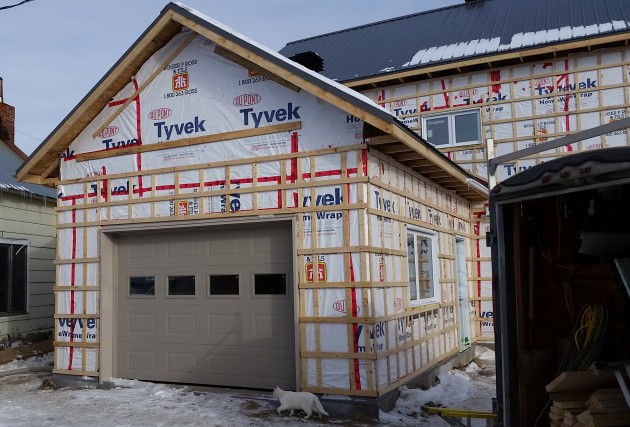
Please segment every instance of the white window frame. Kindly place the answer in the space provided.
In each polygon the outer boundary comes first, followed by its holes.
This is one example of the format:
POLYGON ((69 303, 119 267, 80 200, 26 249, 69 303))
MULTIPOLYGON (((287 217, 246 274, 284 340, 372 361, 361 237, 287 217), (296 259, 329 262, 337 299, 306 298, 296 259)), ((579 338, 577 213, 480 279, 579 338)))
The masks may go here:
POLYGON ((409 257, 410 249, 407 243, 407 279, 408 285, 407 289, 408 293, 409 303, 412 307, 420 306, 432 303, 440 302, 441 298, 441 289, 439 279, 438 244, 437 240, 438 236, 436 232, 429 231, 429 230, 407 227, 404 241, 409 242, 409 236, 414 236, 414 249, 418 248, 418 237, 428 239, 430 243, 431 253, 431 262, 430 271, 433 276, 429 278, 433 292, 433 296, 428 298, 420 298, 420 275, 417 271, 418 260, 417 255, 417 250, 414 251, 413 265, 409 257), (416 298, 412 300, 412 286, 414 287, 416 298), (412 272, 416 271, 412 279, 412 272))
POLYGON ((448 144, 437 145, 431 144, 436 148, 459 147, 464 146, 481 144, 482 142, 481 110, 477 108, 475 109, 469 109, 437 113, 422 116, 422 137, 430 143, 428 135, 428 131, 426 121, 429 120, 443 117, 447 119, 448 125, 449 140, 448 144), (478 139, 456 143, 456 135, 455 118, 458 116, 470 114, 471 113, 477 113, 477 131, 478 139))

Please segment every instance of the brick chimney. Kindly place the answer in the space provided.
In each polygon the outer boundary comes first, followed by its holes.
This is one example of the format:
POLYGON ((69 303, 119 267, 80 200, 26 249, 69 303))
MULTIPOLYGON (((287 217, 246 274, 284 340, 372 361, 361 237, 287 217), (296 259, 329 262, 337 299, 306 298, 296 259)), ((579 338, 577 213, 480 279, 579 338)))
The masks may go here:
POLYGON ((3 142, 24 160, 28 157, 24 152, 15 145, 15 109, 13 106, 9 105, 4 102, 3 87, 3 82, 1 77, 0 80, 0 141, 3 142))

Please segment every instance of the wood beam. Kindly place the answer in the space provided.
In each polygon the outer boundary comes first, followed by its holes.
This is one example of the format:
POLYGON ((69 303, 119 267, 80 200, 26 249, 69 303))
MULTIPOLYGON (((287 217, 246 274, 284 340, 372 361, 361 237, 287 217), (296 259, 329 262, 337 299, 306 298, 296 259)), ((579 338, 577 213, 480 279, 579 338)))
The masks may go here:
POLYGON ((384 144, 399 143, 399 141, 394 137, 390 135, 383 135, 379 136, 371 137, 368 138, 364 138, 364 142, 371 146, 383 145, 384 144))
POLYGON ((202 144, 264 135, 276 133, 293 131, 301 129, 301 121, 263 127, 208 135, 166 142, 159 142, 154 144, 133 146, 117 149, 103 150, 101 151, 79 154, 75 157, 77 161, 83 161, 121 156, 132 154, 176 148, 202 144))
POLYGON ((59 167, 60 163, 60 159, 58 157, 56 160, 52 162, 50 166, 40 175, 44 179, 49 177, 52 173, 54 171, 59 167))
POLYGON ((197 35, 197 34, 193 32, 187 36, 175 51, 174 51, 164 60, 160 66, 156 68, 153 72, 138 88, 132 95, 128 97, 124 103, 118 107, 114 113, 92 134, 92 138, 96 138, 114 119, 124 111, 131 102, 135 100, 138 95, 168 66, 192 41, 197 35))

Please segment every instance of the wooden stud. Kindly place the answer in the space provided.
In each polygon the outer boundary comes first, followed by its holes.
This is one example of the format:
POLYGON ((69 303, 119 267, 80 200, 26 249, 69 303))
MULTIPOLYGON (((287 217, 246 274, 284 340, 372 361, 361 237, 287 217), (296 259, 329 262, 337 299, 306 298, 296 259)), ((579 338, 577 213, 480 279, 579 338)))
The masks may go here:
MULTIPOLYGON (((79 154, 75 157, 78 162, 107 158, 123 156, 133 154, 159 151, 174 148, 187 147, 197 145, 238 139, 284 132, 301 129, 301 121, 280 124, 221 133, 181 139, 144 145, 138 145, 122 148, 97 151, 79 154)), ((247 159, 251 162, 252 159, 247 159)))
POLYGON ((139 95, 165 68, 178 55, 190 44, 197 35, 196 33, 192 32, 182 42, 175 51, 172 52, 161 65, 157 67, 149 77, 138 88, 131 96, 129 96, 123 104, 119 106, 117 110, 92 134, 92 138, 96 138, 115 118, 123 112, 132 101, 136 99, 139 95))

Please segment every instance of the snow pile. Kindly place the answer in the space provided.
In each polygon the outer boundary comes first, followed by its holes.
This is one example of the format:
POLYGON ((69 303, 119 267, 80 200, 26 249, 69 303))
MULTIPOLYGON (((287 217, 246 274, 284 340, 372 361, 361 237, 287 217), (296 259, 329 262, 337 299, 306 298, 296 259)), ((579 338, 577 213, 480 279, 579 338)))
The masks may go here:
MULTIPOLYGON (((351 425, 356 427, 381 426, 449 426, 440 416, 421 413, 421 406, 429 402, 436 405, 490 411, 492 399, 495 395, 494 352, 478 346, 475 361, 464 369, 451 371, 439 376, 439 384, 425 391, 403 387, 395 409, 388 413, 381 413, 379 422, 369 420, 364 423, 358 420, 348 421, 325 417, 322 422, 317 418, 302 420, 302 413, 293 417, 277 414, 278 401, 268 392, 168 385, 143 381, 111 378, 113 389, 87 388, 77 389, 71 388, 54 389, 48 373, 30 373, 0 376, 0 427, 30 427, 36 425, 42 427, 74 427, 170 426, 229 427, 256 426, 260 427, 329 426, 351 425)), ((25 361, 16 360, 0 367, 29 368, 48 367, 52 360, 52 353, 41 357, 32 357, 25 361)), ((471 426, 485 426, 485 420, 474 420, 471 426)))
MULTIPOLYGON (((418 425, 418 423, 433 426, 448 426, 449 424, 437 415, 430 415, 422 412, 422 405, 488 411, 492 410, 492 398, 496 396, 495 385, 496 380, 494 352, 488 348, 478 346, 475 351, 475 356, 468 366, 461 370, 456 369, 440 375, 435 385, 427 390, 417 389, 410 389, 403 385, 399 390, 401 394, 393 410, 387 413, 381 412, 379 417, 380 421, 393 425, 418 425)), ((472 426, 485 426, 486 420, 472 420, 472 426)))
POLYGON ((46 354, 42 356, 35 357, 31 357, 24 360, 17 359, 12 361, 5 364, 0 364, 0 373, 5 372, 25 372, 30 371, 44 370, 53 365, 54 361, 53 356, 53 352, 46 354))

